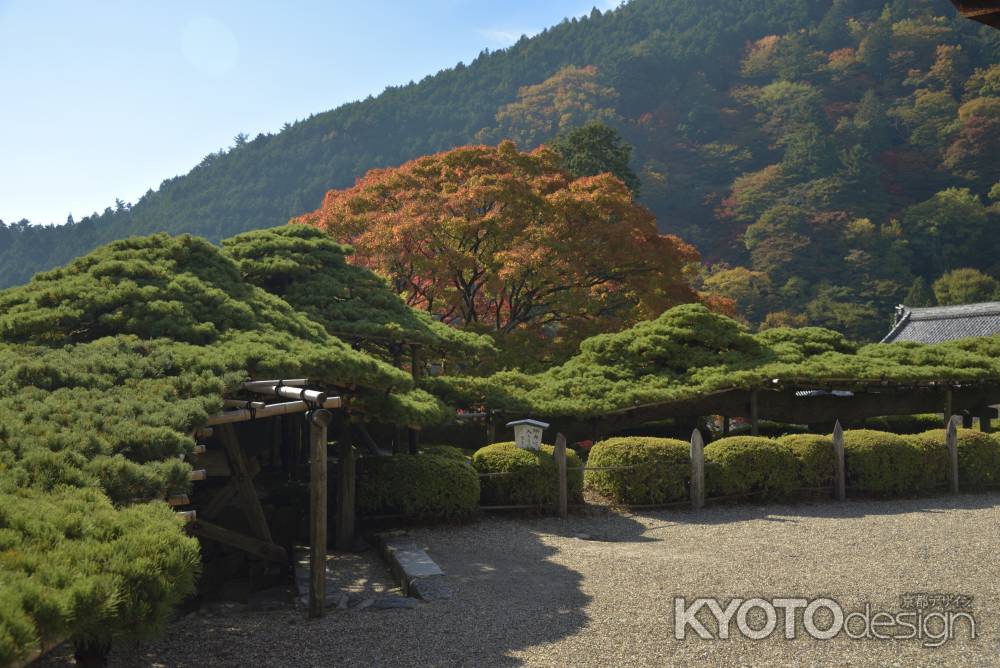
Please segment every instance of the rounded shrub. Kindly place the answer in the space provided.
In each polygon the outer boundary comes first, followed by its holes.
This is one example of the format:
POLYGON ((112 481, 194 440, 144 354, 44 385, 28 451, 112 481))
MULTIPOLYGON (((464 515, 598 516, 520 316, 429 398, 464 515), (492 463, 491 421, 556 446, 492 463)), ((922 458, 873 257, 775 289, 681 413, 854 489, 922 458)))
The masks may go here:
MULTIPOLYGON (((488 445, 475 452, 472 458, 472 464, 479 473, 509 473, 513 475, 500 475, 480 478, 482 505, 554 505, 558 503, 558 475, 552 446, 542 445, 538 452, 519 448, 512 441, 488 445)), ((567 450, 567 482, 570 501, 581 500, 583 477, 581 469, 582 463, 578 455, 571 450, 567 450)))
POLYGON ((468 518, 477 512, 480 491, 479 479, 474 469, 465 461, 448 454, 398 454, 387 457, 367 457, 360 460, 358 468, 357 506, 360 515, 403 515, 409 518, 425 521, 448 521, 468 518))
MULTIPOLYGON (((978 490, 994 488, 1000 486, 1000 442, 992 435, 969 429, 958 429, 957 434, 957 442, 960 489, 978 490)), ((950 461, 946 444, 946 430, 938 429, 925 432, 913 437, 927 449, 932 449, 940 454, 942 473, 939 477, 940 484, 947 483, 950 470, 950 461)))
POLYGON ((756 493, 767 499, 778 499, 790 497, 798 485, 799 463, 791 447, 772 439, 749 436, 737 436, 720 439, 705 447, 707 493, 711 496, 723 496, 756 493))
POLYGON ((940 472, 940 459, 933 449, 928 450, 914 438, 909 438, 887 432, 868 430, 849 430, 844 433, 845 462, 847 485, 857 491, 877 495, 911 494, 931 489, 940 472))
POLYGON ((835 456, 831 438, 814 434, 792 434, 777 439, 779 443, 789 447, 798 461, 798 486, 804 488, 814 488, 831 486, 835 483, 836 467, 835 456))
POLYGON ((903 435, 918 434, 941 427, 944 418, 939 414, 916 414, 912 415, 895 415, 871 418, 865 420, 864 427, 872 430, 885 431, 903 435))
POLYGON ((585 472, 585 483, 587 487, 619 503, 640 504, 658 504, 683 499, 687 497, 687 485, 690 475, 690 447, 687 442, 675 439, 647 437, 618 437, 599 442, 591 450, 588 460, 588 467, 636 467, 624 470, 596 471, 589 470, 585 472))

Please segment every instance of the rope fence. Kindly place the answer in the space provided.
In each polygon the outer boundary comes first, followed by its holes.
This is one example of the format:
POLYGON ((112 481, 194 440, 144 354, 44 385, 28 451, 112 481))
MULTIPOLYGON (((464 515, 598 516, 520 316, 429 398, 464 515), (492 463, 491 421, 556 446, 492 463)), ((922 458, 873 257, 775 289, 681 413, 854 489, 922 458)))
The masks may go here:
MULTIPOLYGON (((722 496, 705 497, 705 476, 704 443, 699 431, 695 429, 692 433, 690 446, 691 468, 688 499, 661 503, 645 504, 608 504, 612 507, 630 510, 687 507, 697 510, 703 507, 706 502, 722 502, 751 499, 764 495, 766 490, 722 496)), ((561 517, 567 517, 569 508, 595 508, 594 504, 568 504, 568 472, 605 471, 628 471, 643 468, 641 464, 618 466, 589 466, 567 467, 566 438, 559 432, 553 454, 557 468, 557 493, 558 503, 479 505, 480 511, 539 510, 548 510, 555 506, 561 517)), ((846 481, 843 429, 837 420, 831 438, 834 455, 835 479, 832 485, 796 488, 794 492, 798 494, 830 494, 838 501, 845 501, 847 491, 860 491, 855 487, 847 488, 846 481)), ((932 487, 936 489, 947 487, 953 495, 958 493, 957 420, 962 419, 956 415, 949 422, 946 434, 946 444, 949 454, 949 481, 932 487)), ((510 471, 481 472, 476 475, 482 479, 537 474, 537 469, 521 469, 510 471)), ((389 516, 368 517, 363 519, 390 519, 403 516, 389 516)))

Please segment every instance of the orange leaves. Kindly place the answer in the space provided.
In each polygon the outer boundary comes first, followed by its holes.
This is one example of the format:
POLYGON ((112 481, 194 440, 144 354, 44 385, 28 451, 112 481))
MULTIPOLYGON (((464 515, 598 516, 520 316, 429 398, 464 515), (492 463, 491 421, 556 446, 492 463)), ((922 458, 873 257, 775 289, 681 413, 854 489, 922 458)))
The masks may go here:
POLYGON ((336 239, 356 246, 352 259, 388 277, 409 303, 428 309, 445 321, 508 334, 525 327, 548 331, 605 331, 660 312, 671 305, 698 299, 689 285, 690 266, 698 261, 696 250, 675 237, 659 235, 651 212, 634 202, 629 188, 611 174, 575 179, 558 167, 558 157, 547 148, 521 153, 508 141, 496 147, 468 146, 411 161, 397 168, 372 171, 349 189, 328 192, 320 209, 292 221, 322 227, 336 239))

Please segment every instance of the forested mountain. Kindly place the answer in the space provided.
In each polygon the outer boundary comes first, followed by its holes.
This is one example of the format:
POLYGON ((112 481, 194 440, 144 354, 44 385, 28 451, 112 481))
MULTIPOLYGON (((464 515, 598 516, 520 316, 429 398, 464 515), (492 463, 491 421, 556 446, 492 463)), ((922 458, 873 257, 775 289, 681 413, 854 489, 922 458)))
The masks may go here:
POLYGON ((616 128, 632 146, 641 199, 656 214, 660 230, 678 234, 699 249, 706 264, 701 288, 735 298, 741 315, 753 324, 821 323, 860 338, 879 335, 894 302, 934 302, 934 282, 951 269, 970 268, 984 272, 948 276, 939 291, 942 299, 991 297, 1000 271, 998 235, 988 233, 1000 220, 996 203, 1000 188, 1000 32, 958 18, 945 0, 634 0, 616 10, 567 21, 499 52, 484 52, 471 63, 298 122, 273 135, 238 136, 232 148, 208 156, 188 174, 164 182, 133 205, 122 204, 70 225, 46 228, 20 225, 0 227, 0 286, 26 281, 33 272, 55 266, 110 239, 156 231, 191 232, 217 240, 248 229, 277 225, 318 206, 326 190, 348 186, 368 170, 463 144, 514 139, 522 149, 553 140, 558 133, 596 118, 616 128))

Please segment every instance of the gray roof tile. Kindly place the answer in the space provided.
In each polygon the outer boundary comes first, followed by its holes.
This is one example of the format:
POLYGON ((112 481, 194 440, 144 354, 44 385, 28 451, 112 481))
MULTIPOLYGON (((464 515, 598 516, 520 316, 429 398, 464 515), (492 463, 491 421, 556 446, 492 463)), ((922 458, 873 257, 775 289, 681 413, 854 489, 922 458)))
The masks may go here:
POLYGON ((899 307, 901 315, 893 329, 881 342, 912 341, 932 343, 977 336, 988 336, 1000 333, 1000 302, 985 302, 981 303, 952 306, 920 308, 899 307))

